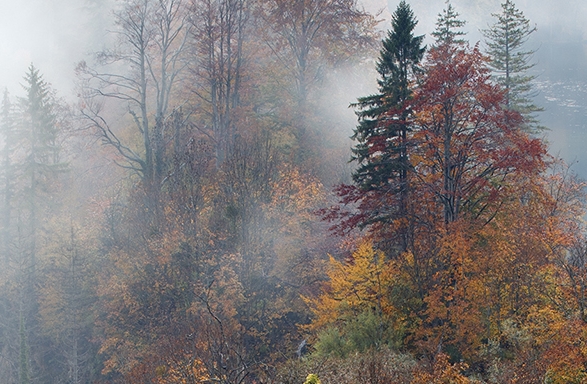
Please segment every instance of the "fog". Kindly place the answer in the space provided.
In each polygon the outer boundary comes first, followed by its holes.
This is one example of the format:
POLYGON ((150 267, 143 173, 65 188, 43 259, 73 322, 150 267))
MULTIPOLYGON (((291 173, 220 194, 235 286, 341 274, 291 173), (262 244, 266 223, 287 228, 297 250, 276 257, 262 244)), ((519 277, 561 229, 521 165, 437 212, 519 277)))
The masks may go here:
MULTIPOLYGON (((527 49, 536 51, 533 58, 535 65, 531 72, 537 77, 535 103, 546 110, 538 115, 543 125, 547 127, 546 137, 550 145, 550 150, 553 155, 562 157, 569 163, 573 163, 573 168, 582 178, 587 178, 587 154, 584 148, 587 138, 587 65, 587 2, 580 0, 572 0, 564 4, 548 0, 517 0, 516 5, 537 29, 526 44, 527 49)), ((453 0, 453 5, 467 23, 464 29, 471 44, 480 43, 483 49, 483 37, 480 31, 494 23, 494 19, 489 15, 500 12, 500 0, 453 0)), ((427 36, 426 43, 430 43, 430 33, 434 28, 438 13, 444 8, 444 0, 415 0, 410 2, 419 21, 417 32, 427 36)), ((388 8, 393 10, 399 1, 388 1, 388 8)))
MULTIPOLYGON (((407 178, 404 134, 382 138, 379 120, 405 131, 393 115, 376 113, 377 121, 358 141, 368 145, 354 152, 359 162, 349 162, 358 115, 349 105, 377 91, 377 44, 373 43, 370 17, 346 7, 348 3, 319 0, 192 0, 202 8, 188 14, 176 0, 146 0, 147 11, 128 0, 0 0, 0 90, 8 89, 13 108, 3 103, 0 145, 0 379, 1 383, 130 382, 210 382, 237 372, 227 383, 268 382, 303 382, 307 369, 301 366, 295 380, 274 381, 278 370, 304 363, 302 348, 321 336, 308 326, 314 317, 347 324, 342 332, 356 332, 356 339, 333 336, 335 347, 370 337, 376 346, 400 347, 415 353, 382 365, 351 362, 360 367, 395 367, 398 360, 419 371, 419 357, 458 344, 419 342, 441 328, 462 339, 462 351, 483 362, 469 372, 492 377, 488 367, 497 362, 523 368, 525 359, 552 361, 535 354, 539 340, 549 340, 558 329, 574 329, 577 323, 566 306, 552 310, 542 294, 552 292, 567 301, 574 271, 565 267, 567 253, 581 253, 579 276, 586 276, 584 225, 570 218, 584 217, 579 185, 542 176, 541 145, 529 146, 527 134, 504 135, 490 115, 486 130, 452 141, 453 132, 435 140, 423 119, 414 141, 414 177, 407 178), (368 157, 378 181, 361 185, 352 168, 368 157), (362 296, 363 279, 372 298, 352 308, 338 298, 362 296), (128 6, 120 18, 121 34, 113 34, 116 4, 128 6), (32 63, 61 100, 57 100, 28 68, 32 63), (542 181, 562 196, 554 211, 542 181), (340 301, 350 315, 318 312, 340 301), (542 311, 567 320, 561 325, 537 316, 542 311), (535 156, 516 167, 520 148, 535 156), (305 17, 326 4, 317 23, 305 17), (243 2, 256 5, 254 18, 243 8, 243 2), (335 279, 353 289, 339 294, 335 279), (108 51, 119 37, 121 52, 108 51), (390 148, 390 163, 378 162, 390 148), (444 148, 444 159, 436 162, 434 154, 444 148), (508 334, 533 337, 523 343, 508 334), (102 51, 102 61, 93 60, 93 53, 102 51), (309 33, 302 26, 321 25, 309 33), (342 270, 339 279, 327 270, 342 270), (363 236, 374 244, 359 245, 363 236)), ((525 46, 534 53, 535 102, 546 110, 538 115, 553 155, 565 158, 579 175, 587 179, 587 25, 587 3, 572 0, 563 7, 552 1, 516 0, 517 5, 537 28, 525 46)), ((503 0, 453 0, 471 44, 484 45, 481 30, 491 26, 503 0)), ((446 0, 410 0, 419 23, 415 34, 425 34, 427 43, 446 0)), ((382 37, 399 0, 359 0, 378 20, 382 37)), ((483 100, 500 100, 501 94, 467 81, 483 71, 474 65, 446 88, 452 91, 464 82, 483 100)), ((435 115, 437 104, 425 102, 447 92, 433 87, 417 99, 424 115, 435 115)), ((424 77, 427 84, 446 77, 446 62, 438 62, 424 77)), ((368 126, 371 111, 367 97, 360 102, 368 126)), ((582 312, 580 333, 587 334, 587 315, 582 312)), ((559 343, 577 346, 573 333, 559 343)))
POLYGON ((45 79, 57 89, 60 96, 73 101, 75 77, 74 73, 75 63, 87 57, 89 53, 103 47, 108 38, 113 0, 31 0, 15 1, 1 0, 0 18, 0 87, 8 89, 11 94, 19 94, 21 90, 20 83, 27 68, 32 62, 44 75, 45 79))
MULTIPOLYGON (((21 80, 28 66, 33 63, 41 70, 46 80, 54 86, 60 96, 72 102, 76 99, 74 67, 79 60, 89 59, 90 54, 107 46, 112 37, 111 30, 112 10, 116 0, 25 0, 16 2, 3 0, 0 16, 0 88, 7 88, 12 95, 21 93, 21 80)), ((546 109, 539 117, 550 130, 547 134, 553 154, 559 154, 570 162, 578 162, 575 168, 583 177, 587 177, 587 158, 581 145, 587 140, 587 103, 584 92, 587 79, 587 2, 580 0, 571 0, 563 4, 548 0, 535 1, 520 0, 515 3, 537 27, 537 31, 527 43, 528 48, 536 50, 534 72, 538 77, 536 103, 546 109)), ((499 11, 500 0, 454 0, 453 4, 467 24, 465 28, 470 43, 482 42, 481 30, 493 22, 491 14, 499 11)), ((428 44, 438 13, 444 8, 444 0, 414 0, 410 2, 419 21, 417 32, 426 35, 428 44)), ((380 10, 381 28, 388 28, 391 13, 399 2, 394 0, 365 0, 365 9, 374 13, 380 10)), ((362 95, 357 94, 348 96, 349 102, 362 95)), ((365 89, 364 85, 353 89, 365 89)))

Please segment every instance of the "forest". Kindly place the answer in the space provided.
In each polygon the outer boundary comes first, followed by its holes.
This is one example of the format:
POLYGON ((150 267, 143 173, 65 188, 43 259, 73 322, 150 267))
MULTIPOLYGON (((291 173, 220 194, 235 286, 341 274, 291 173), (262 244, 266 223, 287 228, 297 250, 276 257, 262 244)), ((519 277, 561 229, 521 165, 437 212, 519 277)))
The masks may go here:
POLYGON ((113 11, 114 25, 109 45, 76 63, 77 102, 66 102, 33 62, 23 75, 21 94, 3 93, 0 112, 0 382, 9 384, 82 383, 182 383, 265 384, 587 383, 587 245, 585 184, 562 159, 550 154, 535 97, 533 51, 526 43, 537 28, 511 0, 504 0, 487 19, 482 42, 468 42, 458 10, 447 0, 428 38, 414 32, 419 19, 406 0, 398 3, 389 25, 381 25, 380 15, 367 12, 358 0, 120 0, 113 11), (357 118, 350 146, 340 135, 343 117, 336 104, 337 93, 360 85, 365 76, 372 76, 373 86, 349 106, 357 118))

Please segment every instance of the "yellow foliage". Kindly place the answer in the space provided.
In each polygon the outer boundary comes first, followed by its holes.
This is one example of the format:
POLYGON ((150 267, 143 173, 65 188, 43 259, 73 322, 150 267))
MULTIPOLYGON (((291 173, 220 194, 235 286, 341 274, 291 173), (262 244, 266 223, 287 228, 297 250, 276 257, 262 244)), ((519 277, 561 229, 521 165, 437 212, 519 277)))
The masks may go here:
POLYGON ((172 361, 166 366, 157 367, 156 372, 158 377, 157 382, 159 384, 167 384, 176 383, 180 384, 201 383, 207 382, 210 380, 210 376, 202 361, 197 358, 193 358, 192 356, 186 355, 184 359, 180 361, 172 361))
POLYGON ((317 298, 303 298, 315 314, 315 319, 311 326, 312 329, 320 328, 326 325, 332 324, 342 317, 347 314, 357 314, 367 309, 375 309, 382 314, 391 315, 395 313, 389 294, 394 281, 394 262, 386 261, 383 252, 375 250, 370 242, 365 241, 359 245, 348 262, 339 262, 329 255, 329 269, 327 273, 329 281, 324 292, 317 298))
POLYGON ((306 379, 304 383, 305 384, 321 384, 321 382, 319 378, 316 374, 309 374, 306 379))

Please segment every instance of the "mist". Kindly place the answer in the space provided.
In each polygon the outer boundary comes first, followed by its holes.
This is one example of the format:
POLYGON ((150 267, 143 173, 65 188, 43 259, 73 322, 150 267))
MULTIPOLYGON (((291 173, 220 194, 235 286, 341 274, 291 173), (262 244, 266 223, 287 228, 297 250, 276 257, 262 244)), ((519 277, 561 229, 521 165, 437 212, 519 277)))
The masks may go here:
MULTIPOLYGON (((21 92, 22 76, 30 64, 34 63, 45 75, 45 79, 52 84, 61 96, 72 102, 76 101, 76 80, 74 69, 77 62, 90 59, 93 53, 112 45, 115 39, 113 34, 112 13, 116 2, 112 0, 59 0, 49 2, 38 0, 27 0, 16 3, 5 1, 0 19, 0 30, 3 38, 0 42, 0 86, 15 95, 21 92)), ((546 110, 539 115, 542 123, 552 131, 547 134, 554 154, 559 154, 569 162, 578 162, 576 169, 583 177, 587 177, 587 158, 581 146, 585 139, 587 106, 580 92, 587 78, 587 28, 584 21, 587 16, 587 4, 579 0, 573 0, 562 6, 551 1, 535 1, 521 0, 515 3, 537 29, 526 45, 535 51, 533 73, 537 76, 538 90, 535 101, 546 110)), ((464 29, 471 44, 480 43, 483 48, 483 37, 479 31, 494 22, 490 14, 500 11, 499 1, 478 1, 454 0, 453 5, 467 23, 464 29)), ((427 1, 415 0, 410 2, 419 22, 415 32, 426 35, 426 43, 431 44, 430 33, 434 29, 437 16, 444 6, 444 0, 427 1)), ((370 0, 364 2, 365 9, 373 14, 379 12, 380 30, 387 30, 391 13, 398 1, 370 0)), ((351 91, 345 95, 343 104, 354 102, 363 93, 351 91)), ((374 89, 375 72, 370 77, 363 79, 367 84, 352 89, 374 89)), ((350 136, 347 128, 343 136, 350 136)))
MULTIPOLYGON (((585 22, 587 15, 587 2, 574 0, 563 5, 552 1, 534 1, 523 0, 515 2, 517 6, 537 29, 524 46, 528 49, 536 51, 531 61, 535 66, 530 72, 536 77, 535 86, 535 101, 537 105, 544 108, 544 112, 538 113, 538 118, 547 129, 545 135, 550 144, 550 150, 553 155, 562 157, 565 161, 573 165, 573 170, 583 178, 587 178, 587 153, 584 149, 584 145, 587 141, 587 101, 584 90, 587 89, 587 26, 585 22)), ((467 38, 471 44, 479 43, 483 50, 484 38, 480 31, 487 28, 495 22, 491 14, 500 12, 500 1, 478 1, 456 0, 451 2, 462 19, 467 22, 463 30, 467 32, 467 38)), ((443 0, 427 1, 414 0, 410 2, 419 21, 417 33, 426 35, 426 43, 431 44, 430 33, 434 28, 438 13, 443 9, 445 4, 443 0)), ((388 9, 394 9, 397 5, 398 1, 388 1, 388 9)))
MULTIPOLYGON (((3 1, 0 17, 0 88, 10 92, 0 107, 0 381, 7 384, 126 383, 320 384, 466 382, 509 382, 520 376, 529 382, 583 380, 587 339, 587 263, 586 190, 574 174, 587 178, 587 3, 573 0, 563 6, 547 0, 514 2, 537 29, 523 47, 533 51, 534 102, 545 109, 536 116, 546 130, 531 134, 520 115, 504 108, 504 91, 487 77, 485 59, 454 40, 444 41, 421 72, 419 34, 427 47, 445 0, 409 0, 418 23, 413 32, 406 21, 402 44, 415 51, 402 72, 387 62, 391 76, 382 80, 376 68, 393 14, 400 0, 44 0, 3 1), (561 156, 572 167, 551 166, 551 156, 561 156)), ((490 27, 502 0, 453 0, 470 44, 485 47, 481 30, 490 27)))
POLYGON ((71 101, 75 101, 75 75, 74 70, 76 63, 88 57, 91 53, 104 48, 112 41, 112 17, 112 8, 115 3, 111 0, 61 0, 55 1, 27 0, 17 2, 3 1, 0 16, 0 32, 3 37, 0 43, 0 87, 6 88, 12 93, 17 94, 21 92, 21 81, 27 68, 32 63, 43 71, 47 80, 54 85, 61 95, 71 101))

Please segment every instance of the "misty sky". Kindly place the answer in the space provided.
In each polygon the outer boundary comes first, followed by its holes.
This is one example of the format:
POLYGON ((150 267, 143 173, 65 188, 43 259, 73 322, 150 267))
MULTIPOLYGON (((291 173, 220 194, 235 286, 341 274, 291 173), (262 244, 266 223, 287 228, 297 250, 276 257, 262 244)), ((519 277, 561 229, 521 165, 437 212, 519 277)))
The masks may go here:
MULTIPOLYGON (((102 48, 102 42, 108 34, 112 6, 117 0, 0 0, 0 86, 18 94, 22 76, 31 62, 41 69, 47 79, 59 89, 63 96, 71 92, 73 71, 76 62, 88 58, 88 53, 102 48)), ((587 68, 585 57, 587 34, 587 0, 569 0, 564 5, 554 0, 517 0, 516 4, 539 29, 530 43, 533 48, 538 48, 537 58, 545 71, 553 71, 551 60, 559 63, 555 69, 587 68)), ((480 40, 479 28, 485 28, 492 20, 489 14, 499 11, 500 0, 453 0, 454 6, 468 23, 466 29, 472 42, 480 40)), ((444 0, 411 0, 411 4, 419 20, 418 33, 429 34, 433 30, 437 15, 445 7, 444 0)), ((385 29, 389 26, 390 10, 395 10, 398 0, 364 0, 367 10, 387 9, 381 16, 385 29)))
POLYGON ((111 0, 0 0, 0 87, 7 88, 11 94, 20 95, 22 78, 31 62, 39 69, 47 81, 53 84, 61 96, 71 100, 73 96, 75 63, 87 57, 89 52, 102 48, 99 43, 107 34, 107 18, 111 14, 110 7, 111 0))
MULTIPOLYGON (((112 7, 116 0, 0 0, 0 89, 7 88, 12 95, 20 95, 22 78, 31 62, 40 69, 46 80, 56 88, 59 95, 70 101, 75 101, 74 81, 74 68, 77 61, 90 59, 90 53, 105 47, 112 18, 112 7)), ((516 4, 537 27, 538 31, 528 43, 529 48, 538 50, 535 56, 540 91, 536 102, 548 109, 540 117, 550 129, 549 138, 554 152, 559 153, 569 161, 579 161, 579 173, 587 178, 587 154, 582 147, 587 141, 587 27, 587 0, 568 0, 564 5, 554 0, 516 0, 516 4)), ((453 4, 463 19, 469 22, 465 28, 472 43, 482 39, 479 29, 486 28, 493 20, 490 14, 500 10, 500 0, 452 0, 453 4)), ((445 6, 444 0, 410 0, 419 22, 417 33, 431 35, 438 14, 445 6)), ((381 15, 383 28, 389 28, 390 11, 395 9, 399 0, 365 0, 366 10, 385 9, 381 15)), ((349 95, 350 102, 362 95, 349 95)))
MULTIPOLYGON (((582 178, 587 178, 587 65, 587 0, 570 0, 564 3, 553 0, 514 0, 515 4, 536 27, 537 31, 526 44, 527 48, 536 51, 533 60, 536 64, 532 74, 537 75, 536 84, 537 93, 535 102, 546 110, 537 116, 548 130, 545 134, 550 146, 550 150, 553 155, 562 157, 569 163, 573 163, 573 168, 582 178)), ((500 12, 502 0, 452 0, 453 5, 467 23, 465 27, 469 41, 473 44, 483 40, 480 29, 485 29, 496 21, 490 14, 500 12)), ((445 6, 444 0, 411 0, 410 3, 419 21, 417 33, 429 35, 434 28, 438 14, 445 6)), ((389 0, 387 9, 394 10, 400 0, 389 0)), ((428 37, 427 44, 432 41, 428 37)))

